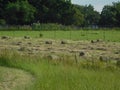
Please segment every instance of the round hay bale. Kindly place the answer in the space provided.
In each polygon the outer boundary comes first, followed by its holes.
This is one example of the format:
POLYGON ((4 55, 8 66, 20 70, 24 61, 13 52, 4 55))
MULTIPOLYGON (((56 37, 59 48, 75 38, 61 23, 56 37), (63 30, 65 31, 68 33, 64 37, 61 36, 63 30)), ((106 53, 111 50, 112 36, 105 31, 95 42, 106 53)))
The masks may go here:
POLYGON ((27 49, 25 47, 21 47, 17 50, 20 51, 25 51, 27 49))
POLYGON ((59 60, 59 56, 55 55, 49 55, 48 57, 47 55, 47 59, 52 60, 59 60))
POLYGON ((100 61, 105 62, 106 62, 110 61, 110 58, 105 56, 100 56, 99 59, 100 61))
POLYGON ((85 54, 82 50, 79 54, 79 56, 84 56, 85 54))
POLYGON ((102 39, 97 39, 96 42, 103 42, 102 39))
POLYGON ((29 45, 32 45, 32 43, 30 42, 26 43, 29 45))
POLYGON ((45 41, 45 44, 52 44, 52 41, 45 41))
POLYGON ((30 39, 30 37, 28 36, 24 36, 24 39, 30 39))
POLYGON ((9 39, 11 37, 7 36, 2 36, 1 39, 9 39))
POLYGON ((61 44, 67 44, 67 42, 65 41, 61 41, 61 44))
POLYGON ((17 45, 21 45, 23 43, 21 42, 17 42, 16 46, 17 45))
POLYGON ((92 40, 91 39, 91 43, 96 43, 96 41, 92 40))

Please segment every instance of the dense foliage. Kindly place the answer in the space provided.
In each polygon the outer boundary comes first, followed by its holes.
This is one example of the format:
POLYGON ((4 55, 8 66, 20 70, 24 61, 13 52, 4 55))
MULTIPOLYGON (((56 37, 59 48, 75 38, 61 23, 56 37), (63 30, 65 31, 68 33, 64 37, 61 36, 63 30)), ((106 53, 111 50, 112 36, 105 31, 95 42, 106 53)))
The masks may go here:
POLYGON ((32 6, 26 1, 18 1, 14 3, 8 3, 5 9, 6 11, 6 17, 5 15, 6 21, 10 24, 22 24, 20 25, 30 23, 34 18, 35 8, 32 6), (7 18, 8 17, 10 18, 7 18))
POLYGON ((100 24, 102 25, 113 26, 111 27, 116 26, 118 26, 119 28, 120 24, 120 2, 115 2, 117 3, 113 3, 113 5, 108 5, 104 6, 103 11, 102 9, 101 15, 100 24))
POLYGON ((86 6, 79 5, 75 5, 71 3, 71 0, 0 0, 0 24, 3 25, 6 23, 6 24, 15 25, 31 24, 36 22, 45 23, 56 23, 65 25, 69 25, 86 26, 96 26, 101 25, 101 26, 105 25, 106 26, 119 27, 120 23, 120 2, 115 2, 111 5, 105 5, 101 13, 101 14, 97 11, 95 11, 93 6, 91 5, 84 5, 86 6))

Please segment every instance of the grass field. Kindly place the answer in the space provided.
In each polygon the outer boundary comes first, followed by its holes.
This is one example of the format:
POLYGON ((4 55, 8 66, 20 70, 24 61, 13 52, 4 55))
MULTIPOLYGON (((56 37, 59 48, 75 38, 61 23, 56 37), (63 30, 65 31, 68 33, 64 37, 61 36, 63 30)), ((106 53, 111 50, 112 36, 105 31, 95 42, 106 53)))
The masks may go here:
POLYGON ((55 39, 62 39, 77 40, 88 40, 101 39, 107 41, 111 41, 120 42, 120 32, 119 30, 115 31, 117 30, 83 30, 85 31, 81 30, 77 31, 75 30, 71 30, 73 31, 0 31, 0 36, 9 36, 16 37, 29 36, 33 38, 40 38, 55 39), (42 34, 42 36, 39 35, 42 34))
POLYGON ((31 74, 24 72, 26 71, 20 70, 13 68, 1 67, 0 65, 0 90, 22 90, 26 88, 29 88, 32 83, 33 79, 32 80, 32 75, 29 75, 31 74))
MULTIPOLYGON (((0 90, 120 90, 120 68, 113 62, 105 62, 97 61, 93 62, 93 61, 82 60, 82 62, 76 63, 75 61, 71 61, 67 58, 64 60, 49 60, 46 58, 40 58, 41 54, 32 55, 24 54, 24 55, 19 53, 13 49, 11 50, 10 50, 5 49, 0 51, 0 90), (31 82, 32 80, 32 85, 28 83, 27 82, 31 82), (28 79, 24 81, 21 77, 26 79, 28 79), (11 85, 16 85, 12 88, 11 85), (26 83, 27 84, 22 83, 26 81, 26 83), (19 82, 19 87, 18 84, 15 84, 19 82), (8 73, 6 76, 6 72, 8 73), (24 87, 22 87, 23 85, 24 84, 24 87), (6 81, 6 83, 3 82, 6 81), (16 79, 11 79, 14 78, 16 79)), ((120 31, 105 31, 101 30, 95 31, 90 30, 88 31, 0 31, 0 36, 8 36, 12 38, 20 37, 29 36, 32 38, 49 39, 60 39, 83 40, 95 40, 99 39, 107 41, 112 41, 109 43, 115 42, 119 43, 120 41, 120 31), (40 35, 41 33, 43 36, 42 38, 40 35)), ((0 47, 2 48, 2 43, 3 45, 8 41, 10 41, 7 39, 1 39, 0 47)), ((11 46, 17 47, 14 43, 8 42, 7 44, 11 46)), ((119 50, 118 50, 117 55, 120 55, 119 50)), ((118 44, 113 43, 114 47, 117 48, 114 46, 118 44)), ((26 41, 28 40, 21 39, 21 40, 26 41)), ((85 46, 83 42, 81 45, 85 46)), ((112 47, 112 44, 108 45, 112 47)), ((10 39, 11 42, 13 40, 11 39, 10 39)), ((32 40, 36 40, 34 39, 29 39, 32 40)), ((98 42, 97 44, 100 46, 98 42)), ((119 49, 118 45, 117 49, 119 49)), ((35 46, 34 43, 33 46, 35 46)), ((45 45, 44 43, 43 46, 45 45)))
MULTIPOLYGON (((76 64, 70 64, 65 62, 57 63, 52 62, 48 62, 48 60, 41 60, 40 58, 34 57, 26 57, 24 58, 16 54, 11 54, 11 52, 8 56, 7 54, 4 56, 0 57, 0 65, 8 67, 16 68, 21 69, 28 72, 32 74, 35 79, 34 83, 33 81, 33 86, 32 86, 29 88, 25 88, 25 90, 120 90, 120 73, 118 68, 118 70, 110 69, 96 69, 91 67, 93 66, 89 66, 89 68, 86 68, 86 69, 78 65, 76 67, 76 64)), ((16 89, 14 90, 18 90, 20 89, 16 89)), ((24 87, 23 89, 20 90, 24 90, 24 87)))

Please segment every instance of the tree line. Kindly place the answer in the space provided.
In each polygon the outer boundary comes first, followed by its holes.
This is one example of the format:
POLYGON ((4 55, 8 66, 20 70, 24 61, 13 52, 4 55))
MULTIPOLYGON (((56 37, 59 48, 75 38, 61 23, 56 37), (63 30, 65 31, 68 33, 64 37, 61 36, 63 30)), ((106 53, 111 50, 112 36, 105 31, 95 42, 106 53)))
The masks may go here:
POLYGON ((120 2, 113 2, 113 4, 111 5, 105 5, 103 8, 102 12, 100 13, 97 11, 93 9, 95 8, 91 5, 84 5, 86 6, 80 5, 76 5, 71 3, 71 0, 0 0, 0 24, 17 25, 28 25, 36 22, 43 23, 56 23, 66 25, 73 25, 82 27, 89 26, 93 26, 91 25, 98 26, 104 26, 119 27, 120 25, 120 2))

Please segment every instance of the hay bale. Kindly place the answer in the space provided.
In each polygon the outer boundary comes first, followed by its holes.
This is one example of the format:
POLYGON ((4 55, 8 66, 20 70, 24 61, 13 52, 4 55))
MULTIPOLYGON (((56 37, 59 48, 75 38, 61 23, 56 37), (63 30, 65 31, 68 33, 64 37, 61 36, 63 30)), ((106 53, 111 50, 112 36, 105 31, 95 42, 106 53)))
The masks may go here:
POLYGON ((59 56, 55 55, 49 55, 48 54, 47 59, 52 60, 59 60, 60 59, 59 56))
POLYGON ((81 51, 80 53, 79 51, 79 56, 84 56, 85 54, 85 52, 81 51))
POLYGON ((95 49, 97 50, 106 51, 108 49, 99 47, 97 48, 95 49))
POLYGON ((61 41, 61 44, 67 44, 67 42, 65 41, 61 41))
POLYGON ((2 36, 1 39, 9 39, 11 37, 7 36, 2 36))
POLYGON ((96 43, 96 41, 92 40, 91 39, 91 43, 96 43))
POLYGON ((17 42, 16 46, 17 45, 21 45, 23 43, 21 42, 17 42))
POLYGON ((52 41, 45 41, 45 44, 52 44, 52 41))
POLYGON ((28 36, 24 36, 24 39, 30 39, 30 37, 28 36))
POLYGON ((26 43, 29 45, 32 45, 32 43, 30 42, 26 43))
POLYGON ((100 39, 97 39, 96 42, 104 42, 100 39))
POLYGON ((114 60, 120 61, 120 60, 119 56, 118 58, 114 58, 114 60))
POLYGON ((25 51, 27 49, 25 47, 21 47, 17 50, 20 51, 25 51))
POLYGON ((110 60, 110 58, 105 56, 100 56, 99 59, 100 61, 105 62, 109 62, 110 60))
POLYGON ((104 42, 100 39, 96 39, 98 40, 91 40, 91 43, 95 43, 104 42))
POLYGON ((113 52, 116 54, 120 54, 120 51, 115 51, 117 52, 113 52))

